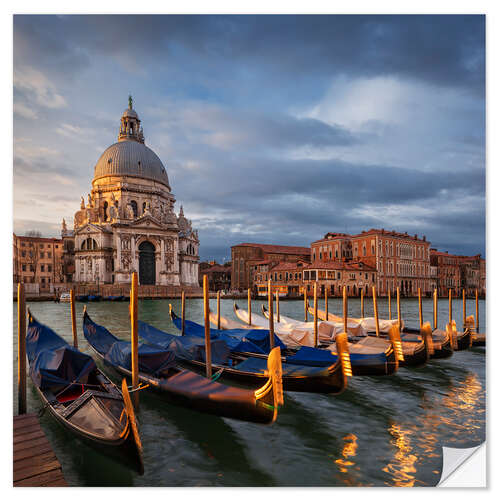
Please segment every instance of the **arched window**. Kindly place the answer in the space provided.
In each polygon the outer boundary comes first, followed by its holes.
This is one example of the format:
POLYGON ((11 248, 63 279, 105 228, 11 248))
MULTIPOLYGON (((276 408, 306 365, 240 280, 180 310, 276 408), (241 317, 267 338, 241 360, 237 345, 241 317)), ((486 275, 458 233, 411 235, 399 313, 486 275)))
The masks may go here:
POLYGON ((137 202, 134 200, 133 199, 130 203, 132 207, 134 215, 134 217, 137 217, 138 215, 138 211, 137 202))
POLYGON ((142 213, 144 214, 146 210, 146 202, 143 202, 142 209, 142 213))
POLYGON ((104 214, 103 215, 103 220, 106 221, 107 221, 107 217, 108 203, 106 200, 104 203, 103 210, 104 214))
POLYGON ((97 247, 97 243, 94 239, 89 237, 90 238, 88 238, 82 242, 81 247, 82 250, 95 250, 99 247, 97 247))

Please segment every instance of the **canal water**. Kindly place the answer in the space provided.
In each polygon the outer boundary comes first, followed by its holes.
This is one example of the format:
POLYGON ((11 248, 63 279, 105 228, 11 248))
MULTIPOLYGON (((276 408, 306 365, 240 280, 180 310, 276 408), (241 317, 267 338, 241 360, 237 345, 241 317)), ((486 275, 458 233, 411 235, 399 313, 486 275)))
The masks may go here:
MULTIPOLYGON (((145 474, 140 476, 89 448, 52 420, 47 411, 41 418, 41 424, 61 463, 66 480, 75 486, 433 486, 439 482, 442 466, 442 446, 461 448, 477 446, 485 440, 485 347, 455 353, 451 358, 432 361, 420 368, 402 368, 390 377, 351 377, 347 390, 340 396, 285 392, 285 403, 274 425, 264 426, 206 415, 167 404, 157 395, 141 392, 138 417, 144 452, 145 474)), ((88 304, 89 313, 95 321, 108 327, 111 332, 124 339, 129 338, 128 303, 101 302, 88 304)), ((45 302, 27 303, 35 317, 71 342, 70 304, 45 302)), ((168 300, 144 300, 139 302, 139 318, 171 333, 178 333, 168 316, 168 300)), ((416 299, 402 299, 402 314, 407 326, 416 327, 418 323, 418 304, 416 299)), ((281 301, 281 314, 303 320, 303 301, 281 301)), ((187 300, 186 318, 202 323, 202 299, 187 300)), ((38 412, 43 405, 28 378, 28 412, 38 412)), ((17 328, 16 307, 14 303, 14 412, 18 413, 16 388, 17 328)), ((82 304, 77 304, 77 321, 80 349, 91 354, 81 330, 82 304)), ((448 300, 439 300, 439 326, 443 329, 448 317, 448 300)), ((459 328, 462 324, 462 300, 453 300, 453 315, 459 328)), ((235 320, 231 300, 221 300, 222 314, 235 320)), ((342 304, 340 299, 329 299, 329 311, 341 315, 342 304)), ((424 320, 432 321, 432 300, 424 298, 424 320)), ((349 315, 360 316, 360 301, 350 299, 349 315)), ((379 315, 387 318, 387 300, 379 299, 379 315)), ((485 303, 480 301, 480 323, 485 324, 485 303)), ((372 315, 371 301, 365 300, 365 316, 372 315)), ((467 314, 474 314, 474 301, 467 301, 467 314)), ((259 312, 262 302, 254 301, 253 313, 259 312)), ((171 300, 174 309, 180 312, 180 300, 171 300)), ((239 305, 246 308, 246 300, 239 300, 239 305)), ((215 310, 215 300, 211 300, 211 309, 215 310)))

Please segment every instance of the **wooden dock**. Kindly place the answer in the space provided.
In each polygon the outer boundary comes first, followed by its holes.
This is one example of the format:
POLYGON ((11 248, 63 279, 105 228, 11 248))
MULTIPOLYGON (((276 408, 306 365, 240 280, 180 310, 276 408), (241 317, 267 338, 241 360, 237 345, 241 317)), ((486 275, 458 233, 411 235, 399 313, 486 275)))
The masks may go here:
POLYGON ((13 431, 13 486, 27 486, 31 487, 38 486, 68 486, 63 476, 61 466, 48 440, 39 423, 37 416, 34 414, 25 414, 14 416, 13 431))

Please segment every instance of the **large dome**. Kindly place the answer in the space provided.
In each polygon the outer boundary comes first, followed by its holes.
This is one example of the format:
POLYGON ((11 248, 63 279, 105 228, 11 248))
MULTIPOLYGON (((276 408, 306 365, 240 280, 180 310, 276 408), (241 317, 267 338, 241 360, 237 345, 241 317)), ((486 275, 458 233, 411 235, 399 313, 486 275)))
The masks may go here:
POLYGON ((133 176, 156 181, 165 185, 170 189, 168 177, 165 169, 159 157, 149 148, 140 142, 129 140, 123 140, 112 145, 106 149, 99 159, 95 167, 94 176, 94 180, 105 177, 112 176, 133 176))

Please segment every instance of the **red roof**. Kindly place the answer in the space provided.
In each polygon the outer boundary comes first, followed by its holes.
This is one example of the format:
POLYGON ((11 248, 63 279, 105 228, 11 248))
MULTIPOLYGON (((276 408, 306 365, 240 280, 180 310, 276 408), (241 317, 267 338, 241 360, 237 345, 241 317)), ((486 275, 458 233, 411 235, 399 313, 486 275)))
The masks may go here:
POLYGON ((242 243, 237 245, 232 246, 232 248, 244 246, 247 247, 253 247, 260 248, 264 251, 271 253, 296 254, 305 255, 310 255, 310 248, 308 247, 288 246, 276 245, 253 243, 242 243))
POLYGON ((287 271, 296 270, 297 268, 297 263, 285 262, 279 262, 276 266, 272 268, 272 272, 279 271, 287 271))
POLYGON ((372 234, 377 234, 406 239, 410 239, 424 242, 429 243, 429 242, 422 238, 420 238, 416 235, 411 235, 407 233, 403 233, 395 231, 391 231, 383 229, 377 229, 373 228, 367 231, 363 231, 360 233, 351 237, 360 237, 372 234))
POLYGON ((201 272, 206 274, 207 273, 220 272, 229 273, 231 272, 231 268, 232 267, 228 266, 215 265, 208 268, 201 270, 201 272))

